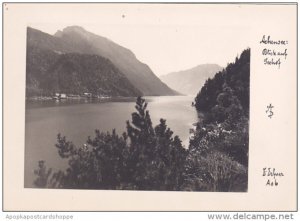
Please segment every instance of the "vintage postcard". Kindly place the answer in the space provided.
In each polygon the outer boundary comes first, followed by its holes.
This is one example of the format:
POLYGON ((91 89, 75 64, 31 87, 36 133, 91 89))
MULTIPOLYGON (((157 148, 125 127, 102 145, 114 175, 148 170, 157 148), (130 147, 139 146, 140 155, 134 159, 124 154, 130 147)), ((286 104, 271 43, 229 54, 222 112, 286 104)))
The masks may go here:
POLYGON ((87 4, 71 3, 3 3, 3 109, 4 113, 3 174, 3 206, 5 211, 297 211, 297 4, 225 4, 203 4, 91 3, 87 4))

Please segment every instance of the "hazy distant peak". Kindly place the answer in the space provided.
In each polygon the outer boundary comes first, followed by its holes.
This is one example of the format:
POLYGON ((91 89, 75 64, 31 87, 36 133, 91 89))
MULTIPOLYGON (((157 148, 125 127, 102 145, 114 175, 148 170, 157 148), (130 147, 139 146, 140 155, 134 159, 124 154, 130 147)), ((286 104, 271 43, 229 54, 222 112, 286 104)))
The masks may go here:
POLYGON ((189 94, 193 95, 197 93, 201 88, 204 84, 205 82, 208 78, 212 78, 215 74, 223 69, 222 67, 216 64, 201 64, 199 65, 194 67, 190 69, 174 72, 161 76, 160 75, 160 79, 173 89, 180 92, 184 94, 189 94))
POLYGON ((64 34, 69 35, 67 34, 72 35, 78 35, 88 40, 92 38, 93 36, 94 38, 94 34, 85 30, 85 29, 79 26, 69 26, 65 28, 62 31, 58 30, 55 35, 57 37, 63 37, 64 34))
POLYGON ((199 71, 200 70, 202 71, 208 69, 221 69, 222 67, 217 64, 209 63, 205 63, 207 64, 201 64, 196 66, 189 69, 184 70, 176 71, 162 75, 162 77, 165 76, 176 74, 180 74, 184 73, 185 74, 187 72, 199 71))
POLYGON ((205 64, 201 64, 195 67, 195 68, 200 67, 221 67, 217 64, 211 63, 207 63, 205 64))
POLYGON ((59 30, 53 35, 56 37, 62 37, 63 33, 61 30, 59 30))
POLYGON ((85 38, 87 40, 95 39, 95 38, 103 40, 109 43, 117 44, 111 40, 107 38, 100 35, 95 34, 89 31, 80 26, 76 26, 76 25, 74 26, 68 26, 63 29, 61 33, 60 29, 58 32, 57 30, 58 36, 56 37, 61 37, 65 34, 76 34, 80 36, 85 38))
POLYGON ((77 32, 86 33, 87 31, 83 28, 81 26, 77 26, 73 25, 75 26, 68 26, 63 29, 63 32, 75 32, 73 31, 77 32))

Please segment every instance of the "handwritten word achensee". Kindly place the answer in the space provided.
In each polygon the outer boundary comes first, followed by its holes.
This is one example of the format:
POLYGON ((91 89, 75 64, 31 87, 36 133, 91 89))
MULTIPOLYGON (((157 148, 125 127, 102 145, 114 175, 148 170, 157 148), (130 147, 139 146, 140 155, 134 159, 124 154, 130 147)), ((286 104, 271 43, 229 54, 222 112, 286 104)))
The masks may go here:
POLYGON ((280 68, 283 61, 282 59, 283 57, 285 61, 286 60, 288 55, 288 51, 287 48, 281 49, 283 48, 279 46, 286 46, 288 45, 288 41, 286 40, 272 40, 270 36, 266 37, 264 34, 260 43, 261 44, 263 44, 267 46, 262 51, 262 55, 264 56, 264 60, 263 61, 264 65, 275 66, 276 66, 279 68, 280 68))

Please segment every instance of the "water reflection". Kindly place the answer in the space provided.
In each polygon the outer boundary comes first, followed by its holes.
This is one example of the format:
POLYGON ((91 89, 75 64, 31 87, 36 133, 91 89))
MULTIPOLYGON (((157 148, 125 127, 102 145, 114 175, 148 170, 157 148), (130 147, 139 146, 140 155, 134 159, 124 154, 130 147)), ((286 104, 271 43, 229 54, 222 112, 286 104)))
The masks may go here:
MULTIPOLYGON (((126 121, 131 119, 131 115, 135 110, 135 102, 136 98, 111 98, 109 99, 81 99, 63 100, 57 101, 53 100, 41 101, 27 101, 26 106, 25 145, 25 187, 31 187, 34 179, 33 171, 37 166, 38 160, 45 160, 48 167, 56 169, 64 169, 67 163, 59 157, 55 146, 57 133, 61 133, 76 145, 81 146, 86 142, 88 136, 94 136, 95 129, 102 131, 110 131, 115 128, 116 132, 120 134, 126 130, 126 121)), ((153 125, 159 124, 160 117, 167 120, 167 125, 174 131, 174 135, 178 135, 183 142, 186 148, 189 142, 189 133, 193 123, 197 122, 197 115, 195 110, 191 105, 194 97, 183 96, 145 97, 146 101, 149 102, 148 107, 153 125)))

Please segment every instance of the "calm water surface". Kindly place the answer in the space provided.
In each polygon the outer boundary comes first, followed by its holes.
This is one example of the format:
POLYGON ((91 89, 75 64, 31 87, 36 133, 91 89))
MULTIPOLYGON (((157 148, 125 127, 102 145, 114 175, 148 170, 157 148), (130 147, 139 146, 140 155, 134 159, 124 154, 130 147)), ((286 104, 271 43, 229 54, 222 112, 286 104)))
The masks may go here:
MULTIPOLYGON (((52 101, 32 101, 26 103, 25 146, 25 187, 33 187, 34 171, 37 167, 39 160, 45 160, 47 167, 57 170, 66 168, 67 162, 60 158, 55 147, 56 139, 58 132, 65 136, 68 140, 79 146, 84 144, 89 136, 93 137, 95 129, 102 131, 111 131, 114 127, 120 135, 126 130, 126 120, 131 120, 131 113, 135 111, 135 98, 127 98, 125 99, 110 99, 103 101, 69 100, 62 102, 52 101)), ((197 120, 197 115, 195 110, 191 105, 194 97, 184 96, 164 96, 162 97, 146 97, 153 125, 159 124, 159 119, 163 118, 167 120, 167 125, 174 131, 174 135, 178 135, 187 148, 189 136, 189 130, 197 120)))

